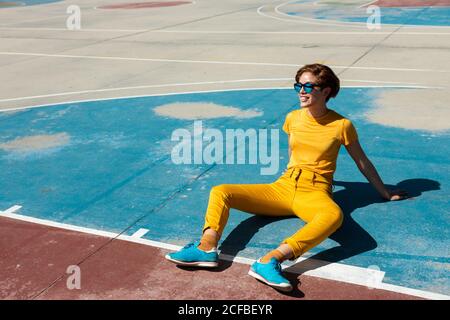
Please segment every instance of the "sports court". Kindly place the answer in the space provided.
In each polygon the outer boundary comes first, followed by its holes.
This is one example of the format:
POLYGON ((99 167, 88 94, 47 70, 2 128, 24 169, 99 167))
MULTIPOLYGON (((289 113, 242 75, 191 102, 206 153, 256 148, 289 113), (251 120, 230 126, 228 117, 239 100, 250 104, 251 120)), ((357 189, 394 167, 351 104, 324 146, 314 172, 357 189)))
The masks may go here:
MULTIPOLYGON (((450 0, 394 0, 216 1, 102 1, 0 0, 0 299, 450 299, 450 92, 450 0), (283 263, 295 291, 285 295, 252 279, 247 273, 250 264, 303 225, 298 218, 267 218, 233 210, 219 246, 222 263, 218 270, 179 268, 164 259, 165 254, 199 238, 211 187, 225 183, 270 183, 284 171, 288 161, 287 138, 281 127, 288 112, 299 107, 297 95, 292 86, 299 66, 316 62, 330 65, 341 80, 341 91, 328 107, 351 119, 358 131, 361 144, 388 187, 406 189, 412 197, 405 201, 384 202, 357 168, 345 149, 341 148, 334 180, 334 199, 344 211, 344 224, 336 233, 297 261, 283 263), (195 136, 196 120, 206 129, 257 129, 277 133, 272 141, 280 155, 270 163, 275 173, 261 175, 268 163, 206 163, 175 164, 171 155, 176 142, 170 138, 175 130, 183 129, 195 136), (380 10, 381 28, 368 28, 369 7, 374 5, 380 10), (74 265, 81 271, 80 288, 67 288, 74 265), (69 27, 73 5, 80 9, 80 29, 69 27)), ((209 145, 204 141, 201 152, 209 145)))

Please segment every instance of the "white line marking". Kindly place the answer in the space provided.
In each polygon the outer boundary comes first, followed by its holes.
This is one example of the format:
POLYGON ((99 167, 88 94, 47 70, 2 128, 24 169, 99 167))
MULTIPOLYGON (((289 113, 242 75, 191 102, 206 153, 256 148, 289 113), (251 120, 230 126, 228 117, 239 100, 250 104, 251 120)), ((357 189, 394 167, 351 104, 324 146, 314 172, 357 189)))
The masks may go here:
MULTIPOLYGON (((302 35, 306 34, 317 35, 325 34, 336 35, 386 35, 391 34, 391 32, 377 31, 378 30, 370 31, 296 31, 256 31, 234 30, 162 30, 140 29, 80 29, 81 32, 126 32, 135 33, 139 32, 158 33, 169 33, 192 34, 228 34, 239 35, 243 34, 282 35, 302 35)), ((42 28, 38 27, 34 28, 16 27, 17 28, 9 27, 10 28, 0 27, 0 31, 61 31, 74 32, 66 28, 42 28)), ((450 35, 450 32, 400 32, 395 33, 395 36, 402 35, 450 35)))
MULTIPOLYGON (((28 27, 0 27, 0 30, 11 31, 22 31, 20 30, 29 31, 63 31, 72 32, 74 31, 66 28, 44 28, 38 27, 34 28, 28 27)), ((77 30, 77 34, 79 32, 128 32, 132 33, 150 31, 149 29, 88 29, 82 28, 77 30)))
MULTIPOLYGON (((375 288, 379 288, 381 286, 385 273, 385 272, 376 270, 337 263, 332 263, 322 266, 321 267, 322 262, 313 259, 309 259, 304 257, 299 257, 295 262, 291 262, 288 266, 292 266, 289 271, 296 273, 323 278, 331 280, 340 281, 365 286, 370 285, 375 288), (295 264, 306 260, 309 264, 303 269, 296 268, 295 264)), ((288 267, 287 263, 285 267, 288 267)))
POLYGON ((131 235, 131 237, 136 238, 142 238, 145 234, 149 232, 149 230, 144 228, 140 228, 140 229, 135 232, 135 233, 131 235))
POLYGON ((4 99, 0 99, 0 102, 6 102, 24 100, 43 98, 62 96, 79 94, 92 93, 104 92, 125 90, 136 89, 160 88, 169 87, 185 86, 196 85, 216 84, 237 83, 247 82, 270 81, 277 81, 292 80, 292 78, 274 78, 272 79, 246 79, 232 80, 210 81, 203 82, 181 83, 164 84, 154 85, 149 85, 135 86, 114 88, 102 89, 98 89, 78 91, 58 93, 52 94, 42 95, 23 97, 4 99))
POLYGON ((421 297, 426 299, 437 300, 450 300, 450 296, 442 294, 425 291, 404 287, 386 283, 382 283, 381 286, 377 287, 377 289, 379 289, 406 294, 421 297))
POLYGON ((257 13, 261 16, 272 19, 285 22, 301 24, 318 25, 333 26, 343 27, 358 28, 360 29, 364 27, 363 26, 357 23, 347 23, 349 24, 341 23, 333 23, 322 21, 317 20, 315 19, 301 18, 297 16, 294 18, 291 16, 287 15, 290 19, 282 18, 263 13, 261 10, 265 7, 267 7, 267 5, 263 5, 257 9, 257 13))
MULTIPOLYGON (((253 87, 251 88, 245 88, 223 89, 212 90, 194 91, 178 92, 162 93, 152 94, 136 95, 122 96, 106 98, 75 100, 58 102, 46 104, 35 105, 19 107, 0 109, 0 112, 7 112, 39 108, 68 104, 88 102, 101 101, 116 100, 132 98, 152 97, 157 96, 165 96, 202 93, 209 93, 231 91, 239 91, 262 90, 284 90, 293 89, 290 87, 268 87, 264 88, 258 87, 253 87)), ((342 88, 391 88, 414 89, 446 89, 442 87, 428 86, 406 85, 343 85, 342 88)), ((174 85, 166 85, 169 86, 176 86, 174 85)), ((63 95, 62 93, 57 95, 63 95)), ((1 102, 4 100, 0 100, 0 104, 1 102)))
MULTIPOLYGON (((148 85, 124 87, 101 89, 97 89, 77 91, 57 93, 42 95, 0 99, 0 103, 5 102, 28 100, 73 95, 91 93, 107 92, 116 91, 129 90, 142 89, 157 88, 172 87, 197 85, 218 84, 236 83, 253 82, 278 81, 288 81, 293 79, 291 78, 271 78, 267 79, 250 79, 228 80, 200 82, 184 83, 178 83, 154 85, 148 85)), ((423 86, 419 84, 415 83, 393 82, 386 81, 366 80, 341 79, 342 82, 374 83, 387 84, 397 84, 403 86, 412 86, 415 88, 439 88, 437 87, 423 86)), ((9 111, 13 111, 10 108, 9 111)))
POLYGON ((279 9, 293 1, 289 1, 279 5, 274 8, 274 12, 280 15, 285 16, 294 20, 290 20, 294 22, 298 20, 300 20, 297 22, 304 23, 322 25, 340 26, 360 28, 367 28, 367 25, 365 23, 357 22, 349 22, 332 20, 324 19, 318 19, 310 18, 295 16, 290 15, 280 11, 279 9))
MULTIPOLYGON (((299 64, 290 64, 268 63, 229 61, 200 60, 188 60, 172 59, 150 58, 133 58, 129 57, 97 56, 75 55, 50 54, 38 53, 12 52, 0 52, 0 55, 17 55, 30 56, 47 57, 60 58, 83 59, 112 60, 133 61, 160 62, 190 63, 201 64, 214 64, 237 65, 244 65, 267 66, 286 66, 290 67, 295 66, 296 68, 299 64)), ((346 66, 341 68, 347 68, 346 66)))
POLYGON ((372 80, 354 79, 341 79, 342 82, 356 82, 371 83, 390 84, 409 85, 413 86, 418 85, 416 86, 421 86, 421 84, 417 83, 398 82, 392 81, 386 81, 372 80))
MULTIPOLYGON (((202 64, 213 64, 236 65, 283 67, 299 67, 299 64, 272 63, 262 62, 251 62, 229 61, 199 60, 189 60, 171 59, 149 58, 113 57, 115 56, 98 56, 76 55, 48 54, 41 53, 17 52, 0 52, 0 55, 16 55, 31 56, 46 57, 59 58, 82 59, 110 60, 129 61, 163 62, 185 63, 202 64)), ((402 71, 427 72, 449 73, 450 70, 434 69, 403 68, 383 67, 360 67, 338 66, 330 65, 331 68, 340 69, 370 70, 402 71)))
POLYGON ((54 227, 64 229, 97 235, 110 238, 115 238, 118 234, 106 231, 99 230, 81 227, 52 221, 23 215, 18 214, 4 211, 5 212, 0 213, 0 216, 27 222, 44 225, 51 227, 54 227))
MULTIPOLYGON (((156 30, 154 31, 149 31, 149 33, 177 33, 200 34, 228 34, 239 35, 244 34, 281 35, 323 35, 327 34, 332 35, 387 35, 393 32, 375 31, 331 31, 247 31, 241 30, 243 31, 211 30, 156 30)), ((401 31, 394 34, 395 36, 402 35, 450 35, 450 33, 446 32, 401 32, 401 31)))
MULTIPOLYGON (((116 238, 122 240, 154 247, 175 251, 181 249, 181 246, 164 243, 130 236, 122 235, 115 233, 67 224, 11 213, 6 213, 2 212, 0 216, 9 218, 38 224, 53 227, 111 238, 116 238)), ((375 271, 378 278, 384 275, 384 272, 336 263, 327 265, 304 273, 306 275, 360 285, 366 285, 371 282, 375 271), (364 269, 366 273, 364 277, 364 269)), ((401 293, 436 300, 449 300, 450 296, 388 284, 379 283, 374 286, 379 289, 401 293)), ((240 257, 234 257, 227 255, 221 255, 221 259, 239 262, 245 264, 250 265, 256 260, 240 257)), ((287 268, 286 264, 282 267, 287 268)))
POLYGON ((0 211, 0 214, 8 214, 13 213, 21 208, 22 208, 22 206, 16 205, 13 206, 4 211, 0 211))

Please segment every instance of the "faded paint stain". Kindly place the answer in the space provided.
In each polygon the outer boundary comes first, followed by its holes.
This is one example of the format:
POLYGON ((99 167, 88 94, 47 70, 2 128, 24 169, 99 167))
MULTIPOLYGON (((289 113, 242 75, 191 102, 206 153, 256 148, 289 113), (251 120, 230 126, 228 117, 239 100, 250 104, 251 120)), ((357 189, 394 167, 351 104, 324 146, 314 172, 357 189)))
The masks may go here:
POLYGON ((66 133, 58 133, 60 134, 48 135, 38 135, 21 137, 11 141, 0 144, 0 149, 6 151, 25 152, 46 150, 47 149, 63 146, 69 143, 71 137, 66 133))
POLYGON ((448 120, 450 117, 450 110, 447 98, 448 93, 444 90, 432 89, 413 89, 411 90, 406 90, 384 91, 377 97, 375 102, 378 107, 370 111, 365 114, 366 118, 371 122, 383 125, 407 129, 420 130, 424 130, 434 132, 440 132, 450 129, 450 123, 448 120))
POLYGON ((154 112, 159 115, 184 120, 195 120, 227 117, 244 118, 250 118, 262 116, 263 112, 256 110, 257 109, 244 110, 234 107, 220 105, 212 103, 174 103, 155 107, 154 112))

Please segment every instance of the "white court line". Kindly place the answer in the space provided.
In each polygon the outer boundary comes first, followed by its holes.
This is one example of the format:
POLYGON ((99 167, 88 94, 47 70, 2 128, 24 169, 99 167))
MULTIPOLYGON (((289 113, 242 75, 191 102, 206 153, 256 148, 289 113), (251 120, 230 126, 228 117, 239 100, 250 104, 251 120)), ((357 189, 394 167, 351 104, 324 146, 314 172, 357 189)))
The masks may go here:
POLYGON ((308 23, 322 25, 342 26, 351 27, 366 28, 367 30, 367 25, 366 23, 354 22, 350 22, 331 20, 327 20, 325 19, 321 21, 322 20, 312 18, 308 18, 296 16, 289 15, 279 10, 282 7, 294 1, 290 1, 286 2, 279 5, 274 8, 274 12, 280 15, 288 17, 292 19, 294 20, 292 21, 300 20, 307 21, 302 23, 308 23))
MULTIPOLYGON (((401 293, 433 300, 449 300, 450 297, 442 294, 382 283, 381 280, 384 275, 384 272, 353 266, 336 263, 332 263, 303 273, 305 275, 339 281, 358 285, 367 286, 369 283, 373 288, 401 293), (379 278, 380 283, 373 283, 379 278)), ((176 251, 182 248, 181 246, 169 244, 161 242, 144 239, 137 237, 122 235, 116 233, 88 228, 31 217, 9 212, 7 210, 0 213, 1 216, 13 219, 47 226, 105 237, 112 239, 116 238, 122 240, 159 248, 176 251)), ((238 262, 244 264, 250 265, 256 260, 239 257, 234 257, 227 255, 220 255, 221 259, 225 260, 238 262)), ((296 260, 298 262, 308 258, 301 258, 296 260)), ((290 266, 284 265, 284 269, 290 266)))
POLYGON ((263 8, 269 6, 267 5, 263 5, 257 9, 257 12, 260 16, 285 22, 301 24, 314 24, 328 26, 336 26, 343 27, 358 28, 360 29, 364 27, 356 23, 347 25, 338 23, 335 24, 331 23, 326 23, 317 21, 314 19, 303 21, 304 20, 296 16, 294 20, 290 15, 290 19, 281 18, 274 16, 272 16, 262 12, 263 8))
MULTIPOLYGON (((148 32, 152 33, 178 33, 201 34, 260 34, 267 35, 265 34, 284 35, 302 35, 306 34, 317 35, 325 34, 338 35, 386 35, 391 34, 391 32, 377 31, 376 30, 372 31, 255 31, 217 30, 157 30, 148 32)), ((450 35, 450 33, 446 32, 399 32, 394 35, 450 35)))
POLYGON ((131 235, 131 237, 136 238, 142 238, 145 234, 149 232, 149 230, 144 228, 140 228, 140 229, 136 231, 136 232, 131 235))
MULTIPOLYGON (((159 62, 191 63, 196 64, 213 64, 236 65, 261 66, 288 67, 299 67, 299 64, 272 63, 262 62, 251 62, 229 61, 205 60, 190 60, 172 59, 150 58, 139 58, 106 56, 78 55, 51 54, 22 52, 6 52, 2 51, 0 55, 16 55, 45 57, 60 58, 81 59, 108 60, 136 61, 159 62)), ((450 70, 434 69, 404 68, 382 67, 366 67, 344 66, 340 66, 330 65, 329 67, 337 69, 373 70, 388 71, 430 72, 445 73, 450 73, 450 70)))
POLYGON ((4 211, 0 211, 0 214, 11 214, 20 209, 21 207, 22 209, 22 206, 16 205, 13 206, 4 211))
MULTIPOLYGON (((140 29, 91 29, 93 28, 85 29, 81 29, 75 31, 88 32, 127 32, 134 33, 138 32, 159 33, 169 33, 192 34, 231 34, 236 35, 247 34, 278 35, 320 35, 324 34, 335 35, 387 35, 392 33, 388 32, 373 30, 375 31, 251 31, 239 30, 241 31, 233 30, 162 30, 140 29)), ((34 28, 18 27, 0 27, 0 31, 4 30, 7 31, 61 31, 74 32, 74 30, 70 30, 66 28, 42 28, 38 27, 34 28)), ((449 36, 450 32, 398 32, 394 35, 444 35, 449 36)))
POLYGON ((0 103, 3 102, 7 102, 33 99, 63 96, 80 94, 116 91, 136 89, 162 88, 167 87, 187 86, 194 85, 220 84, 233 83, 268 81, 278 81, 291 80, 291 78, 274 78, 272 79, 247 79, 233 80, 211 81, 202 82, 182 83, 163 84, 157 85, 149 85, 135 86, 114 88, 102 89, 98 89, 78 91, 58 93, 52 94, 32 96, 13 98, 4 99, 0 99, 0 103))
MULTIPOLYGON (((97 89, 77 91, 57 93, 42 95, 19 97, 14 98, 0 99, 0 103, 7 102, 29 100, 62 96, 76 95, 78 94, 95 93, 116 91, 142 89, 157 88, 198 85, 217 84, 237 83, 254 82, 279 81, 288 81, 293 79, 291 78, 271 78, 267 79, 246 79, 232 80, 210 81, 202 82, 182 83, 178 83, 154 85, 147 85, 123 87, 101 89, 97 89)), ((351 80, 341 79, 341 81, 346 82, 373 83, 386 84, 390 87, 393 85, 399 85, 402 87, 425 88, 439 88, 441 87, 425 86, 415 83, 394 82, 370 80, 351 80)))
MULTIPOLYGON (((218 89, 214 90, 192 91, 180 92, 160 93, 152 94, 136 95, 122 96, 106 98, 89 99, 64 101, 53 103, 10 108, 0 109, 0 112, 7 112, 46 107, 55 106, 66 104, 70 104, 88 102, 101 101, 116 100, 132 98, 136 98, 160 96, 181 95, 185 94, 208 93, 231 91, 242 91, 259 90, 284 89, 282 90, 293 89, 290 87, 253 87, 251 88, 218 89)), ((445 89, 441 87, 409 85, 353 85, 355 86, 348 85, 344 85, 340 88, 391 88, 414 89, 445 89)), ((169 84, 167 85, 158 85, 158 87, 164 86, 171 87, 176 86, 176 84, 169 84)), ((180 85, 192 85, 190 84, 177 84, 180 85)), ((106 89, 101 89, 98 91, 103 91, 106 89)), ((56 94, 60 96, 64 94, 56 94)), ((1 103, 4 100, 0 100, 1 103)))
POLYGON ((140 32, 151 31, 148 29, 95 29, 83 28, 75 30, 71 30, 66 28, 44 28, 38 27, 34 28, 28 27, 0 27, 0 30, 21 31, 21 30, 26 31, 65 31, 73 33, 74 32, 129 32, 131 33, 140 32))

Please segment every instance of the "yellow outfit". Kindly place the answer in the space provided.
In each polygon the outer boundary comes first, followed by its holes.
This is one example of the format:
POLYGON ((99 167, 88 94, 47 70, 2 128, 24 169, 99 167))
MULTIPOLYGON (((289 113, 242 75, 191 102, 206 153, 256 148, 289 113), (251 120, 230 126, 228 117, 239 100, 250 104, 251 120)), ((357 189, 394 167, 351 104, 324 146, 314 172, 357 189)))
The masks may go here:
POLYGON ((272 183, 266 184, 224 184, 213 187, 211 191, 203 231, 210 227, 221 235, 228 220, 230 207, 246 212, 270 216, 290 216, 294 215, 305 221, 306 225, 282 242, 288 244, 293 251, 295 259, 321 242, 339 228, 343 220, 342 209, 332 200, 332 181, 339 149, 342 144, 347 145, 358 139, 356 131, 350 120, 345 118, 331 109, 321 118, 313 118, 306 109, 298 109, 289 113, 282 128, 289 136, 289 143, 292 153, 286 170, 279 179, 272 183))

